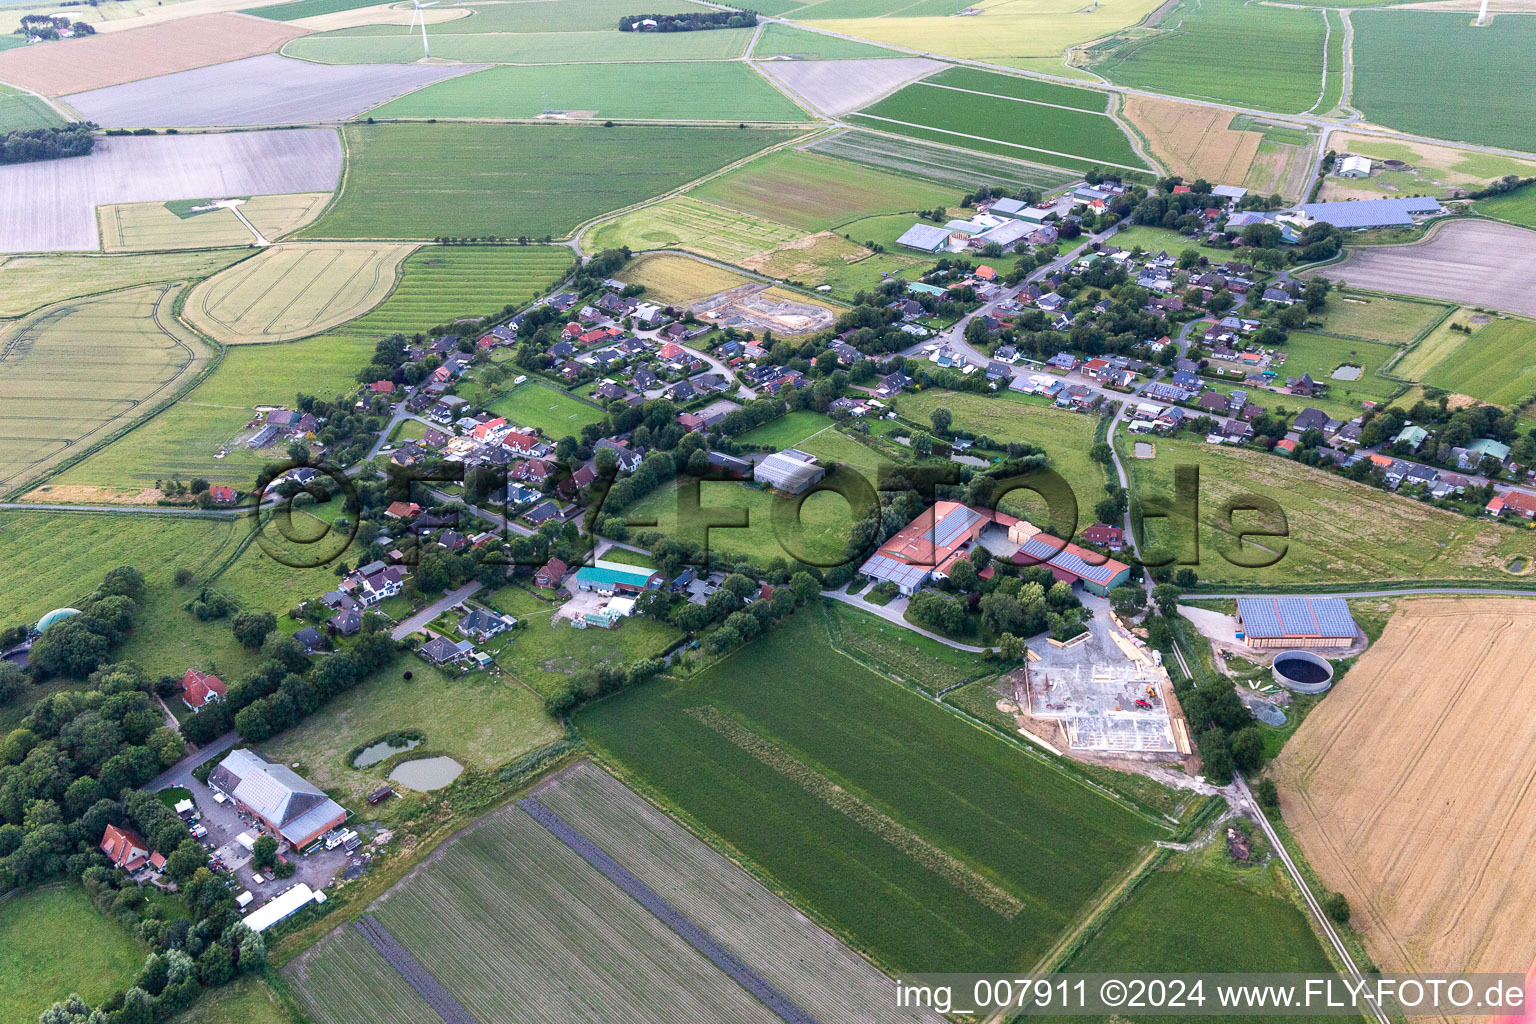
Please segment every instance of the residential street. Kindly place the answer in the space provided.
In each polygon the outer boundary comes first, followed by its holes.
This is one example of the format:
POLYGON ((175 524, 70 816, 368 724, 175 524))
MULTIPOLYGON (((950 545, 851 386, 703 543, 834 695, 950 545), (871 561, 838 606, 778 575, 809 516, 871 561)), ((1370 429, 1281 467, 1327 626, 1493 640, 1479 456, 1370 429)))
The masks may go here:
POLYGON ((401 640, 425 626, 445 611, 453 607, 480 590, 483 585, 478 582, 473 582, 463 586, 432 603, 420 611, 401 621, 391 632, 391 637, 396 640, 401 640))

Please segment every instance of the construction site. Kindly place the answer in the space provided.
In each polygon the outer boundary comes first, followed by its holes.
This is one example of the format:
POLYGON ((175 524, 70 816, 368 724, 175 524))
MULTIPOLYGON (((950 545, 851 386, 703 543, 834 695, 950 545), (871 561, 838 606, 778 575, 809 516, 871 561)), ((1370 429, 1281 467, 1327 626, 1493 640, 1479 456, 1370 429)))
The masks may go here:
POLYGON ((1028 660, 1003 683, 1010 690, 997 706, 1015 716, 1021 733, 1057 751, 1141 760, 1181 760, 1193 753, 1189 733, 1159 654, 1128 630, 1108 608, 1106 602, 1085 596, 1084 601, 1095 613, 1087 632, 1065 642, 1030 643, 1028 660))
POLYGON ((763 283, 752 283, 715 294, 695 304, 692 309, 702 319, 720 326, 752 331, 768 330, 777 335, 799 335, 826 329, 835 322, 836 313, 828 307, 792 299, 791 294, 763 283))

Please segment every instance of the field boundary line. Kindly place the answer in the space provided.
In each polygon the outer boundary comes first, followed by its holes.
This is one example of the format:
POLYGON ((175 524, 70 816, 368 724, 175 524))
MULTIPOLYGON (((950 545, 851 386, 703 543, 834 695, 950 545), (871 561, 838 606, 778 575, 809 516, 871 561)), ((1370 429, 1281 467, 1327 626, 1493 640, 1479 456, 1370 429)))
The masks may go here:
POLYGON ((1031 99, 942 84, 924 79, 920 79, 910 84, 942 89, 1014 102, 1023 103, 1103 117, 1110 117, 1108 110, 1100 111, 1031 99))
POLYGON ((1045 149, 972 134, 964 133, 923 124, 856 112, 850 116, 885 122, 958 137, 1002 145, 1026 151, 1046 154, 1083 162, 1091 165, 1106 166, 1141 173, 1150 173, 1147 167, 1136 167, 1086 156, 1045 149))

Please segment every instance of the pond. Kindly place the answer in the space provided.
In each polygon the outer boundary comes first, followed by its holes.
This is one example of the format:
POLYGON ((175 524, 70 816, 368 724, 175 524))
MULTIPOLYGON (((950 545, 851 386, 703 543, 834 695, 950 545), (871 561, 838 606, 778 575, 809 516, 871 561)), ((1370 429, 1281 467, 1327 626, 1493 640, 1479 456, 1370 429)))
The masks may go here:
POLYGON ((439 756, 402 761, 391 771, 388 778, 414 790, 425 791, 440 789, 452 783, 463 771, 463 766, 449 756, 439 756))
POLYGON ((354 757, 352 766, 359 769, 366 768, 378 763, 399 752, 412 749, 419 745, 422 741, 413 739, 397 744, 391 744, 386 741, 377 742, 365 748, 354 757))

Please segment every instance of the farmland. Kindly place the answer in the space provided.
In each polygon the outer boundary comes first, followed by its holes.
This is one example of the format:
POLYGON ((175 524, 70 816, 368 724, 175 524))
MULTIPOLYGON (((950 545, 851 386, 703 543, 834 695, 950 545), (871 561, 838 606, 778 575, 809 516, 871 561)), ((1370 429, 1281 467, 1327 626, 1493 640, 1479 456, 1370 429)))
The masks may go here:
POLYGON ((797 241, 804 234, 788 225, 739 212, 682 195, 634 210, 595 226, 584 237, 584 245, 595 251, 626 246, 635 251, 669 248, 682 248, 742 265, 752 255, 797 241))
POLYGON ((1536 865, 1532 860, 1531 790, 1523 784, 1532 771, 1532 720, 1525 712, 1525 695, 1533 681, 1528 649, 1532 640, 1531 604, 1521 599, 1469 597, 1404 599, 1377 641, 1351 670, 1347 684, 1313 710, 1283 751, 1276 766, 1283 815, 1325 886, 1345 893, 1368 949, 1384 971, 1418 970, 1432 963, 1446 970, 1500 970, 1536 941, 1536 916, 1527 911, 1536 865))
POLYGON ((1521 150, 1536 150, 1536 130, 1527 114, 1536 104, 1536 82, 1519 70, 1536 44, 1536 23, 1525 17, 1497 17, 1489 27, 1473 27, 1467 17, 1453 13, 1410 11, 1363 11, 1353 14, 1355 67, 1352 100, 1369 120, 1417 134, 1521 150), (1433 59, 1425 59, 1426 47, 1432 47, 1433 59))
POLYGON ((405 259, 399 284, 375 310, 339 329, 336 333, 372 342, 392 332, 412 334, 467 318, 482 317, 500 312, 507 305, 520 305, 549 290, 568 273, 572 265, 572 252, 562 246, 424 246, 405 259))
MULTIPOLYGON (((479 21, 478 17, 450 24, 430 34, 433 57, 470 63, 541 64, 628 62, 655 60, 731 60, 742 56, 753 32, 749 28, 663 34, 608 31, 473 33, 457 31, 479 21)), ((414 63, 422 57, 421 40, 390 26, 365 26, 297 38, 282 48, 285 55, 326 64, 414 63)))
POLYGON ((975 655, 960 651, 915 633, 902 626, 860 611, 840 602, 826 602, 825 609, 833 646, 856 657, 866 665, 901 682, 935 692, 965 680, 992 675, 995 669, 975 655))
MULTIPOLYGON (((1200 466, 1200 580, 1270 586, 1385 582, 1403 580, 1508 580, 1504 565, 1516 554, 1530 555, 1536 547, 1531 535, 1502 524, 1472 520, 1261 452, 1231 449, 1175 439, 1159 439, 1154 460, 1128 460, 1134 491, 1143 499, 1171 496, 1174 464, 1200 466), (1283 541, 1258 537, 1256 542, 1284 555, 1275 565, 1264 569, 1233 566, 1220 553, 1234 548, 1230 527, 1223 525, 1220 511, 1226 501, 1245 495, 1257 495, 1278 503, 1286 518, 1289 536, 1283 541)), ((1191 527, 1186 517, 1152 525, 1153 549, 1172 542, 1169 530, 1178 529, 1179 544, 1187 546, 1191 527)), ((1239 529, 1271 524, 1252 513, 1239 513, 1233 518, 1239 529)), ((1249 543, 1243 547, 1248 560, 1271 557, 1249 543)))
POLYGON ((628 264, 622 272, 622 280, 644 286, 648 300, 679 305, 690 305, 712 295, 749 283, 749 279, 714 265, 673 253, 655 253, 641 256, 628 264))
POLYGON ((776 22, 768 25, 753 50, 752 57, 756 59, 778 56, 790 56, 802 61, 838 59, 881 58, 895 56, 895 52, 881 47, 795 28, 776 22))
POLYGON ((751 445, 770 445, 778 448, 793 447, 812 435, 830 426, 832 422, 826 415, 809 410, 792 411, 736 438, 740 443, 751 445))
POLYGON ((629 617, 617 629, 576 629, 567 618, 556 621, 553 616, 559 605, 548 603, 521 587, 508 586, 485 600, 499 612, 513 616, 527 627, 512 634, 508 643, 491 645, 498 666, 516 680, 545 697, 559 693, 575 672, 607 663, 631 663, 639 659, 658 655, 682 635, 671 625, 643 616, 629 617))
POLYGON ((783 150, 767 155, 701 185, 689 194, 692 198, 812 232, 823 231, 868 215, 909 211, 959 203, 960 195, 929 183, 817 154, 796 150, 783 150))
POLYGON ((145 952, 118 922, 99 913, 79 885, 58 884, 14 892, 0 899, 0 1015, 10 1021, 32 1021, 55 1001, 76 992, 95 1002, 128 983, 144 961, 145 952))
POLYGON ((789 137, 773 131, 668 128, 431 124, 350 126, 345 130, 350 160, 346 183, 335 205, 302 233, 311 238, 361 238, 510 237, 568 233, 583 220, 655 195, 789 137), (505 152, 518 152, 518 161, 499 160, 505 152))
MULTIPOLYGON (((201 208, 196 199, 170 203, 137 203, 102 206, 98 212, 104 252, 159 251, 207 247, 220 245, 249 246, 257 239, 229 206, 201 208)), ((248 198, 239 204, 240 213, 269 241, 282 237, 316 217, 331 197, 328 192, 248 198)))
POLYGON ((212 277, 192 288, 183 311, 190 324, 224 344, 237 344, 290 341, 317 334, 359 317, 380 304, 394 290, 400 264, 415 247, 409 244, 327 243, 291 243, 264 248, 258 255, 212 277))
POLYGON ((234 14, 206 14, 122 32, 102 33, 62 42, 56 46, 29 47, 0 51, 0 79, 47 96, 57 96, 91 90, 270 52, 304 32, 275 22, 256 21, 234 14))
POLYGON ((0 83, 0 133, 18 129, 55 126, 63 123, 63 118, 44 101, 33 95, 0 83))
POLYGON ((961 91, 1013 98, 1035 103, 1062 106, 1102 114, 1108 110, 1108 94, 1092 90, 1078 88, 1026 78, 998 74, 969 68, 951 67, 924 80, 928 85, 961 91))
POLYGON ((1068 184, 1075 177, 1064 171, 912 140, 896 139, 864 132, 846 131, 822 137, 806 145, 805 149, 907 176, 920 178, 963 190, 974 189, 978 183, 1013 191, 1029 185, 1045 190, 1068 184))
POLYGON ((341 799, 357 802, 379 784, 388 768, 354 769, 347 760, 354 749, 389 733, 412 729, 426 734, 422 750, 451 756, 467 767, 488 770, 510 763, 523 754, 560 738, 560 726, 546 715, 540 697, 519 682, 481 670, 463 675, 433 667, 411 653, 401 653, 367 680, 330 701, 299 724, 264 744, 269 755, 287 763, 299 762, 303 775, 341 799))
POLYGON ((1324 12, 1245 4, 1237 0, 1202 0, 1185 4, 1162 20, 1159 29, 1130 33, 1107 48, 1093 69, 1118 84, 1285 113, 1309 111, 1318 102, 1324 70, 1324 12), (1263 40, 1262 45, 1234 45, 1237 40, 1263 40))
POLYGON ((194 280, 221 269, 246 254, 236 251, 134 256, 90 256, 66 255, 0 257, 0 317, 15 317, 31 312, 47 304, 94 293, 115 290, 138 284, 169 280, 194 280))
POLYGON ((1231 115, 1228 111, 1142 95, 1126 96, 1123 111, 1125 118, 1147 139, 1152 153, 1174 174, 1190 180, 1201 178, 1218 183, 1239 183, 1245 181, 1263 140, 1262 132, 1236 131, 1230 128, 1231 115))
POLYGON ((259 6, 242 12, 263 18, 279 21, 292 21, 345 11, 371 5, 376 0, 290 0, 290 2, 259 6))
MULTIPOLYGON (((1076 107, 1068 109, 1021 97, 1042 93, 1033 84, 1017 85, 1024 80, 976 72, 965 72, 966 91, 940 86, 929 80, 919 82, 851 116, 855 119, 896 134, 914 134, 908 125, 919 125, 918 138, 926 138, 935 133, 953 143, 990 152, 1049 161, 1063 157, 1143 169, 1144 165, 1119 124, 1107 115, 1076 107)), ((1071 94, 1085 91, 1056 86, 1071 94)))
POLYGON ((490 411, 518 425, 540 430, 547 436, 555 439, 578 434, 583 426, 601 421, 604 414, 600 408, 577 399, 563 391, 539 382, 529 382, 506 394, 490 405, 490 411))
POLYGON ((207 364, 214 351, 172 317, 172 306, 183 288, 175 283, 139 287, 50 306, 0 331, 0 349, 8 353, 6 378, 0 388, 0 489, 11 490, 150 414, 189 385, 207 364))
POLYGON ((474 67, 440 66, 378 66, 370 67, 317 65, 273 54, 263 55, 67 96, 64 101, 90 119, 106 127, 137 126, 234 126, 315 123, 343 120, 416 88, 467 74, 474 67))
POLYGON ((336 132, 324 129, 170 136, 101 138, 88 158, 38 162, 0 167, 0 251, 19 252, 97 249, 100 244, 96 211, 97 206, 125 203, 333 191, 340 174, 343 156, 336 132))
POLYGON ((1479 201, 1475 205, 1475 210, 1488 217, 1531 228, 1536 228, 1536 187, 1528 185, 1514 192, 1479 201))
POLYGON ((1127 866, 1137 848, 1158 830, 1052 768, 852 662, 828 666, 826 621, 813 604, 743 651, 689 682, 655 681, 578 711, 575 723, 594 745, 697 823, 737 849, 800 904, 890 967, 960 970, 1031 962, 1095 891, 1127 866), (945 857, 930 856, 934 838, 944 843, 945 857))
POLYGON ((1398 347, 1385 344, 1345 340, 1307 332, 1296 331, 1290 333, 1283 349, 1287 357, 1282 365, 1282 377, 1296 377, 1305 373, 1328 385, 1327 398, 1346 407, 1352 415, 1357 415, 1362 401, 1370 400, 1382 403, 1396 392, 1400 385, 1377 374, 1380 368, 1399 352, 1398 347), (1331 379, 1333 372, 1341 366, 1357 366, 1363 368, 1361 379, 1351 381, 1331 379))
POLYGON ((881 58, 834 61, 771 61, 758 64, 757 68, 814 110, 830 115, 843 114, 869 104, 911 82, 942 68, 943 64, 923 58, 881 58))
POLYGON ((533 66, 501 66, 426 88, 383 105, 372 113, 381 118, 456 118, 499 119, 532 118, 553 110, 577 119, 634 118, 638 119, 745 122, 799 122, 808 120, 808 115, 741 61, 699 62, 533 66))
POLYGON ((1427 384, 1496 405, 1513 406, 1524 404, 1536 390, 1536 324, 1526 320, 1501 319, 1482 325, 1470 324, 1474 334, 1452 336, 1461 340, 1431 362, 1419 362, 1413 368, 1417 379, 1427 384))
POLYGON ((1361 338, 1405 345, 1416 340, 1445 318, 1449 308, 1443 304, 1367 295, 1334 292, 1329 298, 1320 329, 1326 333, 1344 337, 1361 338))

